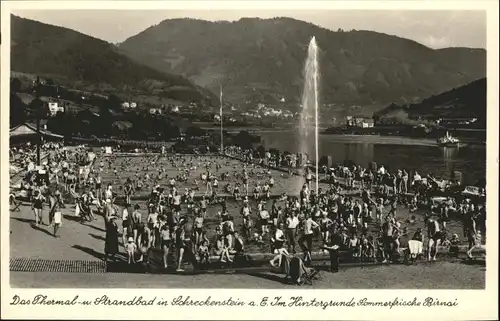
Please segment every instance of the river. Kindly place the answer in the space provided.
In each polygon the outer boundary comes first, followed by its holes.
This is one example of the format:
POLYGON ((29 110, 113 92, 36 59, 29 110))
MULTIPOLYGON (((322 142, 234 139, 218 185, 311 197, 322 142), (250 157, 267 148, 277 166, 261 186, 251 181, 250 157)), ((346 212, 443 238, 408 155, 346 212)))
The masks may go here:
MULTIPOLYGON (((364 136, 320 135, 319 154, 331 156, 333 163, 341 163, 347 160, 351 160, 360 165, 366 166, 373 161, 391 170, 402 168, 409 170, 418 170, 423 174, 431 173, 438 177, 447 179, 453 169, 462 172, 464 184, 474 184, 479 180, 485 179, 486 163, 486 145, 471 145, 458 148, 452 148, 438 147, 433 140, 398 137, 364 136)), ((294 152, 298 151, 298 137, 292 132, 259 132, 263 140, 263 145, 267 148, 274 148, 284 151, 294 152)))

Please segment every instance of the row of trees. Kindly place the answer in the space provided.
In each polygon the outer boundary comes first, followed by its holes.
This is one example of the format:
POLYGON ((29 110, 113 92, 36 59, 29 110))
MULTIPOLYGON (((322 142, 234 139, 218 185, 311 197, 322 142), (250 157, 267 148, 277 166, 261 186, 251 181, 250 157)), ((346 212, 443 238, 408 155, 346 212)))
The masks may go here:
POLYGON ((47 125, 48 129, 58 134, 85 137, 116 137, 124 139, 143 140, 168 140, 176 138, 180 136, 180 128, 171 119, 164 117, 157 117, 153 115, 143 114, 136 114, 117 117, 107 109, 103 109, 99 114, 94 113, 87 109, 76 113, 59 113, 54 117, 49 118, 47 125))
MULTIPOLYGON (((120 106, 121 102, 118 97, 111 95, 106 98, 95 96, 85 96, 85 102, 97 107, 97 112, 93 112, 90 108, 82 108, 78 111, 67 109, 63 112, 58 112, 55 116, 49 117, 48 105, 38 98, 33 99, 29 104, 24 103, 18 94, 27 93, 38 97, 42 96, 68 100, 83 105, 81 92, 72 91, 54 84, 50 81, 43 84, 36 81, 35 85, 27 86, 16 78, 11 78, 10 107, 10 117, 11 127, 27 122, 33 122, 38 118, 47 120, 47 129, 55 133, 69 137, 80 137, 85 138, 98 137, 102 138, 115 137, 120 139, 154 141, 166 141, 176 139, 181 136, 181 130, 178 119, 168 115, 153 115, 145 111, 123 113, 120 106)), ((209 146, 220 146, 220 135, 216 133, 210 133, 192 124, 184 130, 184 142, 191 145, 193 139, 201 140, 209 146)), ((234 136, 224 132, 225 145, 233 144, 249 150, 255 144, 260 142, 260 137, 254 136, 244 130, 234 136)))

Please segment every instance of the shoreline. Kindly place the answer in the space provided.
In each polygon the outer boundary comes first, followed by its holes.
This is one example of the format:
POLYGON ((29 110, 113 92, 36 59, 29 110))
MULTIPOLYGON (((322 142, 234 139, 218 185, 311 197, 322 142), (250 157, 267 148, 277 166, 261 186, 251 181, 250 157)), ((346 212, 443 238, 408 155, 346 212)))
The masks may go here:
MULTIPOLYGON (((408 136, 396 135, 372 134, 346 134, 330 133, 323 130, 319 132, 319 136, 322 137, 328 138, 335 142, 358 143, 371 143, 381 145, 385 144, 426 146, 433 147, 440 147, 435 139, 422 137, 422 138, 408 136)), ((264 134, 258 136, 264 136, 268 134, 285 134, 294 133, 298 130, 294 128, 272 128, 248 126, 250 127, 232 127, 224 128, 224 131, 231 134, 236 134, 242 131, 246 131, 251 134, 264 134)), ((486 141, 475 139, 470 139, 464 138, 463 140, 464 147, 472 145, 475 146, 486 146, 486 141)), ((201 127, 202 130, 213 131, 220 130, 220 127, 201 127)))

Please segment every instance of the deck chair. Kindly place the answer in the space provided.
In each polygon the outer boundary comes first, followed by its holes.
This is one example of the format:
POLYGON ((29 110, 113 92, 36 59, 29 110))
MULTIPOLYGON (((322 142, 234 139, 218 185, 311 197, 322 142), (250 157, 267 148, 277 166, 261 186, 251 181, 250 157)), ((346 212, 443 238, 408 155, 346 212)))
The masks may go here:
POLYGON ((12 213, 14 211, 20 211, 20 208, 19 208, 22 204, 21 200, 20 202, 16 201, 16 198, 14 194, 10 194, 9 197, 9 205, 13 205, 14 206, 12 210, 11 208, 12 213))
POLYGON ((313 280, 318 279, 318 273, 320 272, 312 268, 309 268, 305 266, 302 259, 298 257, 292 257, 289 261, 289 265, 288 276, 294 283, 300 286, 306 284, 313 285, 313 280))
POLYGON ((423 243, 420 241, 414 240, 410 240, 408 243, 408 247, 405 252, 405 263, 414 263, 418 257, 420 257, 423 253, 423 243))

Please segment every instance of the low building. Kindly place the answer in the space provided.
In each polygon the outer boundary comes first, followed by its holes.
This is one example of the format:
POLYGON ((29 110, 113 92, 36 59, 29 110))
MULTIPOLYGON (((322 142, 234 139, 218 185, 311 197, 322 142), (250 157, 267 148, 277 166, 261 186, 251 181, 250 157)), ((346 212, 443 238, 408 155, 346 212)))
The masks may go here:
POLYGON ((362 124, 362 128, 373 128, 374 126, 374 120, 372 119, 364 119, 363 123, 362 124))
POLYGON ((349 127, 369 128, 373 128, 374 126, 374 120, 371 118, 355 117, 351 116, 347 116, 346 119, 346 125, 349 127))

